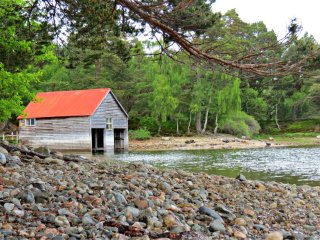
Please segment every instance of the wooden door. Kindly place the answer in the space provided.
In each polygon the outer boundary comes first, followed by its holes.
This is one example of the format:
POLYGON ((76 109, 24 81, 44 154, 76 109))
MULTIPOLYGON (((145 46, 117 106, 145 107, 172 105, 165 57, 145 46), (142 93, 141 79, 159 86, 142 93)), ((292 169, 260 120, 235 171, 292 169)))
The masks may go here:
POLYGON ((115 150, 124 149, 124 137, 125 129, 114 129, 114 142, 115 150))

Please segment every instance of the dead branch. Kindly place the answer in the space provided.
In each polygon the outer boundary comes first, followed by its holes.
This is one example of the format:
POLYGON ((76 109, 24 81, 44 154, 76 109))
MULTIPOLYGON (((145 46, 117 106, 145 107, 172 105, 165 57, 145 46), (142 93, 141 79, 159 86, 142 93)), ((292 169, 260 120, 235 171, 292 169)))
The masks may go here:
POLYGON ((21 153, 27 156, 32 157, 36 156, 42 159, 44 159, 48 157, 52 157, 66 161, 67 161, 79 162, 84 160, 86 159, 82 157, 77 155, 67 155, 61 156, 63 157, 54 154, 50 155, 46 155, 35 152, 29 149, 27 150, 16 146, 10 145, 4 143, 0 143, 0 147, 1 146, 7 150, 9 152, 19 151, 21 153))

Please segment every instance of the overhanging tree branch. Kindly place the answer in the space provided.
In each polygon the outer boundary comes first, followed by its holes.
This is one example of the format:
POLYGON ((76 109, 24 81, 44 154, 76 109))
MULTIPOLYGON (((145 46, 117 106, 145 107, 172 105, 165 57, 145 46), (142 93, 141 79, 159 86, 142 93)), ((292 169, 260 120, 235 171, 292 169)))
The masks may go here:
POLYGON ((274 62, 262 63, 242 63, 241 60, 254 57, 255 55, 262 55, 257 53, 251 54, 239 60, 241 61, 234 61, 226 60, 217 56, 209 54, 203 51, 196 47, 190 42, 183 37, 181 33, 167 25, 162 22, 160 18, 151 12, 145 11, 137 3, 130 0, 116 0, 117 3, 123 7, 126 8, 137 15, 151 26, 162 31, 164 33, 168 35, 179 45, 186 51, 191 55, 201 60, 204 60, 212 64, 216 64, 237 69, 253 73, 264 76, 281 76, 286 75, 293 72, 298 72, 303 65, 310 59, 314 57, 319 54, 319 50, 302 58, 302 59, 293 63, 289 61, 283 60, 274 62))

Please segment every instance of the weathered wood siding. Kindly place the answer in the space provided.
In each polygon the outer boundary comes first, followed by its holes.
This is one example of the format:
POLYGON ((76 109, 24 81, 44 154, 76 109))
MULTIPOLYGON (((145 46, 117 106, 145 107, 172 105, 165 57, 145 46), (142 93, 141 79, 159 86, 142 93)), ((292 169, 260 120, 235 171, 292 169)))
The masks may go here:
MULTIPOLYGON (((37 119, 35 126, 25 126, 24 124, 20 128, 20 141, 33 146, 47 146, 53 149, 59 149, 63 150, 65 149, 88 150, 90 151, 92 147, 91 130, 93 128, 99 128, 104 129, 104 147, 106 151, 114 151, 114 130, 115 128, 124 130, 124 143, 125 149, 128 149, 128 120, 127 116, 118 103, 112 93, 109 93, 103 100, 92 116, 88 117, 51 118, 37 119), (112 130, 106 130, 106 118, 112 118, 112 130)), ((19 120, 23 122, 25 120, 19 120)))
POLYGON ((19 137, 21 142, 35 146, 47 146, 54 149, 62 149, 91 150, 91 132, 89 120, 89 117, 69 117, 65 118, 54 118, 36 119, 36 123, 35 126, 20 126, 20 135, 19 137))
POLYGON ((91 117, 91 128, 101 128, 105 129, 104 134, 105 151, 109 151, 114 149, 114 133, 113 128, 125 129, 125 139, 124 141, 125 149, 128 149, 128 119, 126 115, 121 108, 114 97, 112 93, 109 93, 102 102, 91 117), (106 130, 106 118, 112 118, 112 122, 113 130, 106 130))

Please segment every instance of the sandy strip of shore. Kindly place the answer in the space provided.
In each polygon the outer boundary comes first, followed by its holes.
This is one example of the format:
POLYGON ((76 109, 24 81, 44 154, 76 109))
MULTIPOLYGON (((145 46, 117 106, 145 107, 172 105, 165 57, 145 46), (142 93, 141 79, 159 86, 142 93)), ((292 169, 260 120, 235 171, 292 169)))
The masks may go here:
POLYGON ((185 150, 208 149, 237 149, 252 148, 275 147, 282 147, 289 146, 289 144, 283 144, 277 143, 272 140, 268 141, 257 140, 247 139, 242 139, 229 135, 218 135, 216 136, 205 136, 183 137, 154 137, 148 140, 138 141, 140 140, 130 140, 130 151, 143 151, 166 150, 185 150))

